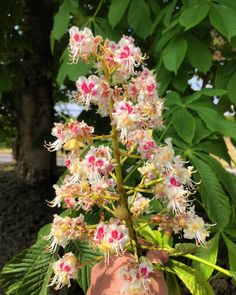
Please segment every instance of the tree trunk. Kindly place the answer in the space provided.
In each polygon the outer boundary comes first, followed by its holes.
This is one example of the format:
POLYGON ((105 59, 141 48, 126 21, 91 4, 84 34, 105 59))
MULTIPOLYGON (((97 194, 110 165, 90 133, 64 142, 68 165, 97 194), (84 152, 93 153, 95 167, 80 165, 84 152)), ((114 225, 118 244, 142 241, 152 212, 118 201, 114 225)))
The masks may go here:
POLYGON ((47 151, 44 147, 44 140, 48 139, 53 123, 53 87, 51 77, 46 76, 52 66, 52 58, 50 50, 50 44, 49 39, 52 22, 52 1, 34 0, 22 0, 22 4, 24 9, 25 27, 24 33, 26 38, 30 40, 31 46, 30 50, 24 50, 23 57, 21 96, 21 106, 18 126, 17 177, 30 185, 47 184, 51 183, 55 166, 55 155, 47 151))

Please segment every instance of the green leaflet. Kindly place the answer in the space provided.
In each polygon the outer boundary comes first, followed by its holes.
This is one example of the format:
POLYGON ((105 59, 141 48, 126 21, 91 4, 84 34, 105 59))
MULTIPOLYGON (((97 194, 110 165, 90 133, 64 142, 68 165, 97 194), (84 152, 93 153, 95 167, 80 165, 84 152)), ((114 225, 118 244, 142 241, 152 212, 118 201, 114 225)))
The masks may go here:
POLYGON ((46 243, 44 240, 40 240, 34 245, 29 249, 25 250, 19 254, 15 256, 12 260, 5 265, 0 274, 0 283, 6 290, 6 295, 48 295, 48 285, 51 274, 52 273, 51 264, 54 260, 54 255, 45 251, 45 247, 46 243))
POLYGON ((183 11, 181 15, 180 14, 179 23, 183 26, 184 26, 186 30, 190 29, 190 28, 195 26, 199 23, 205 18, 208 13, 209 9, 209 5, 206 1, 205 3, 203 2, 204 3, 199 3, 192 6, 183 11))
POLYGON ((236 36, 236 12, 231 8, 224 5, 216 4, 211 3, 210 14, 210 21, 213 26, 223 35, 230 41, 231 37, 236 36))
POLYGON ((187 58, 188 56, 189 61, 193 67, 205 73, 209 70, 212 64, 212 54, 206 45, 199 39, 192 34, 189 34, 187 39, 188 43, 187 58))
POLYGON ((179 92, 184 93, 187 87, 188 87, 188 82, 187 84, 188 78, 188 67, 187 63, 182 63, 182 64, 179 69, 179 73, 180 71, 181 75, 176 75, 173 73, 172 72, 171 82, 172 84, 179 92))
POLYGON ((108 16, 108 20, 112 27, 113 28, 117 25, 123 16, 129 4, 130 0, 112 0, 109 9, 108 16))
POLYGON ((195 132, 195 120, 194 116, 185 108, 181 107, 174 112, 172 116, 173 126, 177 132, 180 137, 185 141, 189 143, 191 143, 195 132))
POLYGON ((201 195, 202 201, 209 217, 212 221, 212 222, 216 224, 219 229, 224 228, 228 224, 231 211, 230 207, 229 200, 222 187, 214 171, 210 166, 191 154, 189 157, 192 164, 194 165, 198 172, 198 178, 197 176, 198 181, 201 180, 201 182, 199 190, 201 195))
POLYGON ((177 92, 173 91, 172 91, 168 93, 165 98, 165 106, 169 107, 175 105, 182 105, 183 103, 180 98, 179 94, 177 92))
POLYGON ((204 121, 206 125, 210 130, 219 132, 223 135, 231 137, 235 139, 236 139, 236 131, 235 133, 236 127, 236 123, 228 120, 222 115, 215 110, 211 108, 195 103, 197 104, 193 104, 189 105, 189 107, 197 112, 200 118, 204 121))
POLYGON ((150 226, 147 223, 146 225, 141 223, 140 224, 140 229, 137 229, 138 234, 146 239, 146 241, 154 244, 158 244, 158 245, 162 246, 163 242, 161 233, 157 230, 152 230, 150 226))
POLYGON ((225 234, 223 234, 223 238, 227 247, 228 251, 229 263, 231 272, 236 272, 236 244, 231 241, 225 234))
POLYGON ((214 295, 212 288, 208 282, 203 278, 201 274, 192 268, 178 261, 172 260, 170 262, 170 267, 183 282, 193 295, 214 295))
POLYGON ((194 145, 193 149, 196 151, 200 151, 205 153, 207 154, 211 154, 215 155, 219 158, 223 159, 224 160, 229 164, 230 164, 231 160, 230 156, 229 156, 227 147, 223 139, 223 137, 221 142, 219 139, 215 140, 204 141, 198 144, 199 145, 194 145))
POLYGON ((196 125, 195 131, 195 135, 193 141, 194 144, 196 144, 198 143, 205 138, 206 138, 213 132, 207 128, 205 124, 200 118, 196 117, 195 118, 195 127, 196 125))
POLYGON ((145 0, 132 0, 129 8, 128 15, 128 23, 130 27, 134 29, 137 35, 145 39, 151 32, 151 24, 150 13, 150 9, 148 5, 145 0))
POLYGON ((227 93, 227 91, 223 89, 207 88, 205 88, 199 91, 198 91, 190 96, 188 96, 185 104, 188 105, 189 105, 200 98, 202 96, 211 96, 209 97, 217 96, 221 96, 227 93))
POLYGON ((236 104, 236 74, 235 72, 229 81, 227 85, 228 93, 229 91, 229 97, 233 104, 236 104))
MULTIPOLYGON (((218 248, 220 233, 217 233, 214 237, 207 241, 206 245, 203 247, 198 247, 198 248, 194 255, 206 260, 212 263, 212 264, 216 264, 218 252, 218 248)), ((212 274, 214 270, 214 269, 201 263, 194 261, 193 260, 193 265, 194 269, 195 269, 201 273, 206 280, 209 279, 212 274)))
POLYGON ((167 70, 175 72, 176 75, 177 73, 177 72, 184 59, 187 48, 187 43, 185 39, 179 36, 177 36, 169 42, 167 46, 165 48, 162 54, 163 61, 166 68, 167 70))
POLYGON ((178 282, 177 283, 176 276, 174 274, 167 272, 166 271, 165 275, 168 288, 168 295, 181 295, 178 282))
POLYGON ((52 29, 50 38, 51 42, 51 48, 53 52, 54 42, 55 40, 59 40, 62 38, 66 31, 68 27, 70 19, 70 13, 74 13, 77 11, 78 7, 78 2, 75 0, 64 0, 60 6, 58 11, 55 15, 54 18, 53 29, 52 29))
POLYGON ((222 184, 224 188, 228 193, 231 198, 233 204, 236 206, 236 176, 230 173, 215 159, 214 158, 207 155, 203 155, 201 154, 200 156, 204 161, 208 163, 215 172, 217 176, 222 184))

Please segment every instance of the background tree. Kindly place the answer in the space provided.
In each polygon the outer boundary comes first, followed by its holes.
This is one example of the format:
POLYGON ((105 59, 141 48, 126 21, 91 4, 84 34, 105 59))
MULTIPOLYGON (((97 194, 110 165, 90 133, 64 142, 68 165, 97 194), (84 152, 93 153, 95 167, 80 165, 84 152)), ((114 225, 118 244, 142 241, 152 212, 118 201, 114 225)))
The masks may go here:
MULTIPOLYGON (((15 129, 16 139, 14 153, 17 163, 17 174, 20 179, 31 185, 39 184, 51 182, 55 160, 55 156, 47 152, 43 146, 44 140, 48 137, 48 133, 53 123, 53 84, 52 75, 53 61, 50 49, 49 35, 52 26, 53 4, 47 1, 1 1, 1 44, 3 44, 0 53, 1 62, 0 75, 1 79, 0 88, 3 106, 1 110, 2 125, 6 127, 6 122, 15 129)), ((4 132, 9 130, 4 127, 2 134, 4 137, 4 132)))

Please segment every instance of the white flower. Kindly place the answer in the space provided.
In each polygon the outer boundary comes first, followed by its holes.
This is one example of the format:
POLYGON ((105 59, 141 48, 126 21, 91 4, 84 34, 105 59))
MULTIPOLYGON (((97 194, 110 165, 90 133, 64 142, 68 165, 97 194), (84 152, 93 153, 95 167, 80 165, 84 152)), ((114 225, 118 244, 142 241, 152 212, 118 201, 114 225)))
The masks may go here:
POLYGON ((193 91, 198 91, 202 89, 203 83, 203 79, 196 75, 195 75, 190 79, 188 81, 189 86, 190 84, 191 89, 195 90, 193 91))
POLYGON ((124 266, 120 269, 119 275, 123 280, 123 285, 121 289, 121 294, 126 294, 124 295, 133 294, 151 294, 149 286, 150 282, 150 275, 152 272, 152 268, 148 265, 146 263, 142 263, 138 265, 133 265, 133 266, 129 264, 124 266))
POLYGON ((61 258, 58 261, 54 262, 52 268, 53 268, 54 276, 51 280, 49 286, 51 286, 55 285, 55 289, 57 290, 63 287, 63 286, 67 286, 69 287, 71 286, 70 281, 70 279, 76 279, 78 271, 79 266, 79 262, 77 258, 70 252, 66 254, 61 258))
POLYGON ((209 232, 206 230, 206 226, 204 222, 203 218, 200 217, 196 215, 196 214, 194 211, 194 207, 191 207, 186 217, 186 227, 184 230, 184 238, 189 239, 195 239, 197 244, 198 244, 204 245, 207 236, 208 237, 209 236, 209 232))

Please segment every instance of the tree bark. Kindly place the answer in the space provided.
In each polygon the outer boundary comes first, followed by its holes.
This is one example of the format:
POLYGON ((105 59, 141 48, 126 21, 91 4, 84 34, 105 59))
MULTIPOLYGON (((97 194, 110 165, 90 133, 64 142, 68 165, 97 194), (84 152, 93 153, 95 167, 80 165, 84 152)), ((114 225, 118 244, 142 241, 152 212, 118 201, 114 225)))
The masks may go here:
POLYGON ((51 183, 55 166, 55 155, 47 151, 44 147, 44 140, 48 139, 53 123, 53 84, 51 78, 48 74, 51 70, 52 66, 52 56, 50 50, 50 44, 49 39, 52 23, 52 1, 34 0, 22 0, 24 11, 25 26, 24 33, 27 39, 30 40, 30 49, 24 50, 23 58, 21 94, 21 103, 20 114, 18 122, 18 130, 17 173, 18 178, 30 185, 47 185, 51 183))

